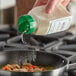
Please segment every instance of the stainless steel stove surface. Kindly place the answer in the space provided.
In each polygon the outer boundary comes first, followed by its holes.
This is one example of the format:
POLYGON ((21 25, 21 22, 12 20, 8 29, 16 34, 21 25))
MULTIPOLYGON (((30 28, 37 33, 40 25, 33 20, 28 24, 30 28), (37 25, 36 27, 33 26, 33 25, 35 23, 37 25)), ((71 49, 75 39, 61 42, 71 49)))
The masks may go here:
MULTIPOLYGON (((12 28, 8 27, 10 28, 3 29, 1 30, 0 28, 0 51, 3 51, 13 49, 29 49, 42 50, 48 52, 52 52, 60 54, 65 56, 68 57, 75 55, 76 55, 76 35, 72 35, 74 34, 67 32, 62 31, 64 32, 62 32, 51 34, 44 36, 36 35, 38 36, 34 35, 30 34, 31 35, 24 35, 24 38, 26 42, 26 44, 23 44, 22 40, 21 39, 21 35, 18 34, 16 29, 12 28)), ((74 70, 71 74, 70 72, 69 75, 67 74, 69 73, 64 73, 64 75, 62 76, 72 76, 76 76, 76 72, 74 70)), ((74 57, 73 56, 72 63, 76 63, 76 58, 74 57)))

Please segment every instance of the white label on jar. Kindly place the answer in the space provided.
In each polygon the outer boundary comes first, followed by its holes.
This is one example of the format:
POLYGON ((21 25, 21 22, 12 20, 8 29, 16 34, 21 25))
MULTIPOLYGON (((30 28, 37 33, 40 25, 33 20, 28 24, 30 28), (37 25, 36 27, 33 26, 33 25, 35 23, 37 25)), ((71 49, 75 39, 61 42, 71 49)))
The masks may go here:
POLYGON ((70 17, 66 17, 54 20, 51 21, 50 24, 47 34, 49 34, 62 31, 66 30, 71 26, 72 16, 68 16, 70 17))

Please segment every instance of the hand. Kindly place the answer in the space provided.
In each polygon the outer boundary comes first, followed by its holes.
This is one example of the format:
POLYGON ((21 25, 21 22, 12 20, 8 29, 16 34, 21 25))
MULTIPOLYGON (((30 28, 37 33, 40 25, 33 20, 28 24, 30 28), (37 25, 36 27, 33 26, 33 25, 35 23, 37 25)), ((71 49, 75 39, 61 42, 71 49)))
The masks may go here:
POLYGON ((60 3, 64 6, 68 6, 66 5, 68 4, 70 0, 36 0, 35 5, 34 3, 34 7, 44 5, 46 5, 45 12, 47 13, 51 13, 54 9, 56 5, 60 3))

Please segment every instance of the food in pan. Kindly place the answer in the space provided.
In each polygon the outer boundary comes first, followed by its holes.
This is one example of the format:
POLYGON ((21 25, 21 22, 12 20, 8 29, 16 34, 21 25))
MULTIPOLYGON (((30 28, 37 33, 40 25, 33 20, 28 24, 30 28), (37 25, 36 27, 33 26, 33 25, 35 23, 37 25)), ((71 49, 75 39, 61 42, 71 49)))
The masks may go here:
POLYGON ((8 64, 1 68, 1 70, 11 71, 20 72, 34 72, 47 71, 49 69, 50 70, 54 68, 52 67, 45 67, 32 65, 31 63, 26 63, 26 64, 21 66, 17 64, 10 64, 12 65, 8 64))

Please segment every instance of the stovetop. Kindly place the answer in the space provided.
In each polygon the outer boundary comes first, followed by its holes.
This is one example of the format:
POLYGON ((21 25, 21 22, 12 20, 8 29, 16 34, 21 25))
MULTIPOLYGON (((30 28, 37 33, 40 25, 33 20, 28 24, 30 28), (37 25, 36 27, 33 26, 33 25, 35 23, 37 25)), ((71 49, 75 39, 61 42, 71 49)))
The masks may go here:
MULTIPOLYGON (((64 57, 69 57, 75 55, 76 53, 76 35, 71 34, 73 33, 68 32, 64 32, 64 31, 57 33, 47 35, 43 36, 30 34, 31 35, 25 35, 23 36, 25 41, 27 42, 23 43, 21 39, 21 34, 18 34, 16 29, 12 27, 10 27, 8 28, 0 29, 0 51, 2 51, 14 49, 34 49, 39 51, 40 50, 47 52, 51 52, 60 54, 66 56, 64 57)), ((68 75, 68 73, 65 73, 63 76, 76 76, 76 72, 73 72, 72 73, 68 75), (73 74, 75 73, 75 75, 73 74)), ((76 58, 74 57, 73 56, 72 63, 76 63, 76 58)))

